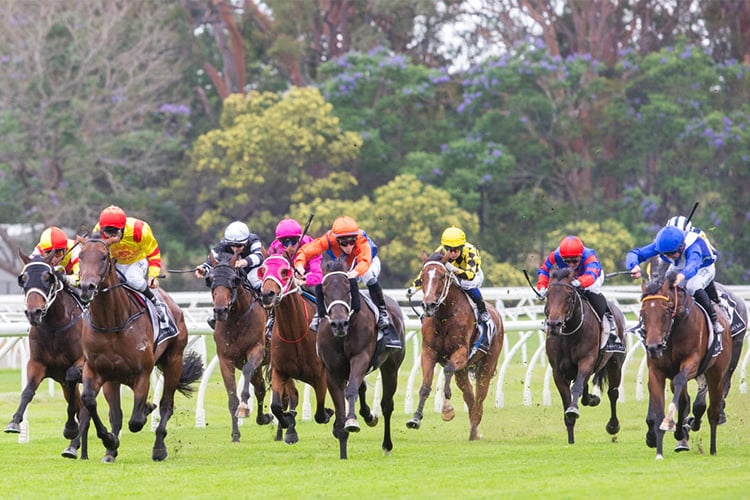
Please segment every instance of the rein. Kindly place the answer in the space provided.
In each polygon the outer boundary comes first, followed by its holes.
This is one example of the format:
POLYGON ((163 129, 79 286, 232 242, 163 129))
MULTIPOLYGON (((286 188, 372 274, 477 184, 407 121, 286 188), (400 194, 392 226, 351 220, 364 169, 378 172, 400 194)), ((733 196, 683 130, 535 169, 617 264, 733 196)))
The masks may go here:
POLYGON ((569 308, 563 321, 563 325, 561 330, 560 335, 567 336, 571 335, 577 332, 582 328, 584 320, 584 314, 583 301, 580 296, 580 294, 575 287, 568 283, 560 282, 548 283, 548 287, 557 286, 564 286, 573 290, 574 302, 578 302, 580 315, 579 316, 580 320, 577 326, 573 330, 565 332, 565 327, 567 322, 573 315, 573 310, 569 308))

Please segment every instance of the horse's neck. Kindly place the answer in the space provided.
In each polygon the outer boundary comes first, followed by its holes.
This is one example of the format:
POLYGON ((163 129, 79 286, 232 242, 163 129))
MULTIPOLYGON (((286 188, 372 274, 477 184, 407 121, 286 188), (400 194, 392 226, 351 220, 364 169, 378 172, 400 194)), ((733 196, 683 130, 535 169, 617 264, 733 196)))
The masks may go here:
MULTIPOLYGON (((446 317, 454 315, 458 307, 461 307, 464 303, 471 309, 471 300, 466 292, 454 281, 450 281, 448 285, 448 289, 445 297, 436 311, 436 315, 439 317, 446 317)), ((446 279, 450 279, 447 276, 446 279)))
POLYGON ((62 288, 57 294, 44 317, 45 323, 52 327, 56 327, 65 324, 75 317, 81 314, 83 308, 70 291, 62 288))
POLYGON ((130 317, 131 292, 126 289, 120 282, 112 266, 112 270, 102 284, 101 289, 94 297, 89 306, 92 317, 96 319, 96 324, 100 326, 116 325, 120 325, 130 317))
POLYGON ((254 305, 255 299, 251 292, 241 285, 237 288, 236 299, 236 310, 239 312, 244 313, 249 310, 254 305))
POLYGON ((306 333, 308 326, 313 314, 300 293, 291 293, 284 296, 276 306, 276 321, 280 330, 284 336, 289 338, 300 337, 306 333))

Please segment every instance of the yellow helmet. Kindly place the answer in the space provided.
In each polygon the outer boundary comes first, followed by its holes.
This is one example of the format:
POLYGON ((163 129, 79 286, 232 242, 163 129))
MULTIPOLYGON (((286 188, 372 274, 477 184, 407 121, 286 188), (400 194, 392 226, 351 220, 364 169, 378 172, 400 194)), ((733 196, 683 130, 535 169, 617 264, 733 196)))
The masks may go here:
POLYGON ((445 229, 441 237, 441 245, 444 247, 459 247, 465 245, 466 241, 466 236, 464 232, 460 229, 456 227, 450 227, 445 229))

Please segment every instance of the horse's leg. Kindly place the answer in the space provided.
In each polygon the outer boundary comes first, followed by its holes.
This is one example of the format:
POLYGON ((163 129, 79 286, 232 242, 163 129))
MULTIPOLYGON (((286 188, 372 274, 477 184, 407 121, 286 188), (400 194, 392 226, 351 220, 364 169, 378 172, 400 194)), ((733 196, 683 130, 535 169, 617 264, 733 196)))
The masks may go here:
MULTIPOLYGON (((252 374, 250 382, 253 386, 257 409, 256 418, 256 425, 269 425, 273 420, 273 415, 264 412, 265 397, 267 390, 266 383, 264 378, 262 369, 259 366, 252 374)), ((237 416, 239 417, 241 413, 240 410, 242 403, 240 403, 237 416)), ((245 406, 247 406, 247 398, 244 398, 245 406)))
MULTIPOLYGON (((593 372, 596 356, 592 356, 580 361, 578 365, 576 376, 571 389, 571 399, 569 407, 565 409, 566 418, 569 416, 574 419, 579 418, 579 414, 578 400, 584 393, 588 393, 588 380, 593 372)), ((586 403, 590 406, 595 406, 599 404, 599 398, 596 398, 592 395, 588 395, 586 403)))
POLYGON ((675 431, 676 429, 675 413, 677 413, 680 406, 680 400, 683 396, 683 391, 686 391, 689 378, 687 374, 690 370, 692 363, 683 363, 681 366, 681 370, 673 377, 672 382, 673 397, 668 407, 667 413, 660 426, 660 429, 664 431, 675 431))
POLYGON ((418 405, 413 417, 406 423, 407 427, 411 429, 419 429, 423 418, 423 412, 426 400, 431 392, 435 366, 437 362, 435 351, 423 342, 421 354, 422 383, 419 392, 419 400, 418 405))
POLYGON ((708 386, 709 402, 707 413, 710 426, 710 454, 715 455, 717 450, 716 447, 716 433, 719 422, 722 405, 725 383, 724 379, 727 375, 722 372, 718 358, 716 364, 706 372, 706 377, 708 386))
POLYGON ((168 455, 165 440, 167 433, 167 423, 173 414, 174 408, 174 395, 180 382, 182 371, 182 351, 176 348, 165 358, 162 371, 164 381, 163 386, 162 396, 159 403, 160 421, 155 431, 155 440, 152 452, 152 460, 157 461, 162 461, 166 459, 168 455))
POLYGON ((708 392, 708 388, 706 382, 705 377, 699 375, 696 379, 698 389, 692 406, 692 411, 693 415, 687 417, 684 423, 689 429, 696 432, 700 430, 702 422, 702 418, 706 411, 706 397, 708 392))
POLYGON ((617 434, 620 430, 620 426, 617 414, 616 408, 619 397, 619 386, 621 382, 622 374, 622 359, 625 355, 613 355, 606 366, 607 380, 608 387, 607 394, 610 405, 610 418, 605 427, 606 431, 611 435, 617 434))
POLYGON ((444 388, 444 400, 441 414, 444 421, 451 421, 455 416, 455 410, 450 401, 452 395, 451 390, 451 380, 456 373, 465 369, 468 359, 468 353, 466 347, 460 347, 451 355, 449 360, 444 368, 445 381, 444 388))
POLYGON ((366 398, 366 393, 367 385, 364 381, 360 384, 359 391, 359 404, 360 406, 359 415, 362 416, 366 423, 369 427, 373 427, 377 425, 378 421, 378 417, 372 412, 370 407, 367 403, 366 398))
POLYGON ((86 408, 96 428, 97 435, 107 450, 116 450, 119 446, 119 439, 117 435, 108 431, 97 412, 97 404, 96 399, 101 386, 101 382, 87 365, 84 365, 83 378, 83 382, 82 401, 86 408))
POLYGON ((278 425, 283 429, 287 429, 283 440, 287 444, 294 444, 298 442, 298 436, 296 432, 296 420, 294 415, 285 410, 284 398, 285 394, 284 390, 289 379, 281 374, 274 367, 272 370, 272 380, 271 385, 272 389, 271 406, 271 411, 278 421, 278 425))
POLYGON ((148 403, 148 395, 150 387, 150 370, 141 373, 135 378, 131 386, 133 393, 133 409, 128 424, 130 432, 136 433, 142 429, 147 421, 147 417, 156 406, 152 403, 148 403))
POLYGON ((344 428, 344 423, 346 419, 346 412, 343 382, 338 379, 334 374, 327 372, 327 384, 329 393, 334 404, 335 412, 335 417, 332 430, 333 436, 338 440, 340 449, 340 459, 347 459, 347 444, 349 433, 344 428))
POLYGON ((389 359, 380 369, 383 392, 380 403, 383 420, 384 433, 383 436, 382 449, 385 454, 389 454, 393 450, 393 445, 391 435, 391 417, 394 410, 394 395, 397 389, 398 375, 398 366, 389 359))
POLYGON ((65 382, 63 386, 63 391, 66 396, 67 406, 67 420, 65 424, 63 435, 68 439, 75 439, 79 433, 79 426, 76 420, 76 416, 79 412, 82 404, 80 400, 80 395, 77 384, 81 382, 83 359, 79 364, 73 365, 66 371, 65 382))
POLYGON ((680 425, 676 425, 674 436, 677 441, 675 448, 675 452, 688 451, 690 450, 689 439, 689 432, 690 426, 686 424, 690 411, 690 397, 686 386, 680 395, 678 402, 678 416, 677 421, 680 425))
POLYGON ((347 417, 343 428, 348 432, 359 432, 360 428, 359 424, 357 420, 355 408, 361 385, 363 384, 365 375, 371 358, 367 352, 360 352, 350 358, 349 380, 346 385, 345 392, 345 397, 347 404, 347 417))
POLYGON ((560 372, 559 368, 553 366, 553 378, 561 398, 564 412, 564 423, 567 430, 568 440, 568 444, 574 444, 574 428, 577 416, 576 414, 568 413, 567 410, 570 406, 571 402, 571 398, 570 381, 560 372))
MULTIPOLYGON (((647 420, 650 430, 655 435, 656 457, 657 461, 663 459, 663 439, 665 431, 660 428, 659 423, 664 420, 665 388, 665 376, 662 372, 655 368, 649 368, 649 380, 648 384, 649 392, 649 412, 647 420)), ((651 446, 649 443, 649 436, 647 433, 647 445, 651 446)))
POLYGON ((231 434, 232 442, 239 442, 241 436, 238 424, 237 412, 239 404, 239 400, 237 396, 235 374, 234 367, 231 360, 219 355, 219 361, 220 371, 228 399, 228 408, 231 420, 231 434))
MULTIPOLYGON (((27 383, 21 394, 21 400, 18 408, 5 430, 6 433, 13 433, 17 434, 21 432, 20 422, 22 422, 24 414, 28 405, 34 397, 37 389, 44 377, 46 369, 41 363, 30 360, 27 364, 27 383)), ((65 438, 72 439, 67 436, 64 430, 65 438)))
MULTIPOLYGON (((123 420, 123 415, 121 403, 121 385, 118 383, 108 383, 102 385, 102 391, 108 404, 109 410, 109 419, 111 428, 113 434, 119 437, 122 428, 123 420)), ((110 449, 108 448, 103 459, 104 462, 115 462, 118 452, 118 448, 110 449)))
MULTIPOLYGON (((334 413, 333 409, 324 407, 327 394, 327 379, 323 371, 314 385, 316 400, 316 409, 314 417, 315 421, 320 424, 327 424, 334 413)), ((296 399, 294 405, 296 409, 296 399)))
MULTIPOLYGON (((482 437, 478 435, 478 426, 482 416, 482 409, 478 407, 476 398, 475 400, 474 392, 469 379, 468 370, 463 370, 455 374, 456 384, 461 391, 463 396, 463 399, 469 411, 470 430, 469 441, 475 440, 482 437)), ((477 374, 477 385, 479 382, 479 374, 477 374)))
MULTIPOLYGON (((250 393, 250 385, 252 381, 254 389, 254 394, 261 405, 264 400, 266 391, 265 384, 262 377, 262 371, 258 369, 263 360, 264 350, 264 344, 253 349, 248 353, 246 363, 242 366, 243 380, 243 385, 241 389, 240 400, 236 415, 238 418, 245 418, 249 417, 250 411, 248 404, 250 393), (261 376, 258 379, 256 372, 261 376)), ((256 422, 260 425, 264 425, 271 422, 272 418, 270 414, 267 417, 268 421, 264 421, 265 416, 262 412, 262 405, 256 417, 256 422)))

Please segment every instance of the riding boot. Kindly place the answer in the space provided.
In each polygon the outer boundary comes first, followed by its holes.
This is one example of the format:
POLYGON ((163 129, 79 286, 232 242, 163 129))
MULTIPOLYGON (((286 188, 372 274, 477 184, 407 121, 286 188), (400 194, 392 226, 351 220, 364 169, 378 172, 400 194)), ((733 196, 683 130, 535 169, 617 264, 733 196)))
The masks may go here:
POLYGON ((618 335, 617 326, 606 299, 601 293, 597 293, 587 290, 583 293, 589 301, 598 316, 608 324, 606 329, 608 336, 606 344, 604 348, 606 352, 625 352, 625 349, 618 335))
POLYGON ((270 339, 272 335, 272 329, 275 322, 275 309, 271 308, 268 312, 268 318, 265 327, 265 335, 267 339, 270 339))
POLYGON ((720 303, 720 299, 717 292, 715 284, 716 283, 712 280, 706 287, 705 289, 712 302, 716 303, 716 304, 720 303))
POLYGON ((359 312, 361 307, 361 302, 360 297, 358 280, 353 278, 349 278, 350 286, 351 305, 352 313, 355 314, 359 312))
POLYGON ((166 322, 166 313, 164 304, 158 299, 151 289, 147 287, 142 293, 152 302, 156 309, 159 319, 162 324, 166 322))
POLYGON ((403 346, 395 327, 390 323, 384 296, 380 285, 377 281, 368 285, 370 296, 377 307, 379 312, 378 319, 377 328, 383 332, 385 347, 390 349, 401 350, 403 346))
POLYGON ((486 304, 482 298, 474 303, 476 303, 480 324, 480 341, 477 349, 486 354, 489 350, 490 339, 487 333, 489 329, 489 322, 492 318, 487 310, 486 304))
POLYGON ((317 332, 320 323, 320 319, 326 315, 326 311, 324 301, 322 284, 317 284, 314 289, 315 293, 316 305, 316 313, 313 318, 309 326, 309 329, 314 332, 317 332))
POLYGON ((703 289, 697 289, 693 295, 696 301, 705 309, 709 316, 713 325, 714 331, 719 338, 725 329, 718 320, 716 310, 711 302, 707 292, 703 289))

